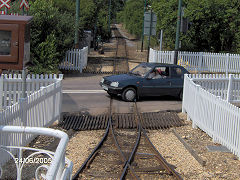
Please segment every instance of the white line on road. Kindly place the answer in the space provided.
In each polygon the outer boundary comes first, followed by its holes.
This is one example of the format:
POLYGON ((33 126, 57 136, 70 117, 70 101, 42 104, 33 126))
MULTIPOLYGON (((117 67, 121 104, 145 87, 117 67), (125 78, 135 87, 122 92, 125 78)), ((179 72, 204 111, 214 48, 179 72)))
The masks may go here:
POLYGON ((62 93, 72 94, 70 93, 74 94, 75 93, 78 94, 76 93, 82 94, 97 93, 106 93, 106 91, 104 90, 63 90, 62 93))

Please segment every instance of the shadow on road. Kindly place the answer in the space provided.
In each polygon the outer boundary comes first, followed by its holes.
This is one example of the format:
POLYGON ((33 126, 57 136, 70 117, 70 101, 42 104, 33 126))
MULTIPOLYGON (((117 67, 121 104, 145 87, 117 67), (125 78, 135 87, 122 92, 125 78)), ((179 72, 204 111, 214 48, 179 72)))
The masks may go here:
MULTIPOLYGON (((155 96, 153 97, 141 97, 136 101, 138 102, 142 102, 147 101, 145 102, 150 101, 177 101, 181 102, 181 101, 178 97, 170 96, 155 96)), ((112 95, 113 99, 121 101, 123 101, 121 97, 122 96, 113 95, 113 97, 112 95)), ((105 95, 110 98, 111 96, 109 95, 105 95)))

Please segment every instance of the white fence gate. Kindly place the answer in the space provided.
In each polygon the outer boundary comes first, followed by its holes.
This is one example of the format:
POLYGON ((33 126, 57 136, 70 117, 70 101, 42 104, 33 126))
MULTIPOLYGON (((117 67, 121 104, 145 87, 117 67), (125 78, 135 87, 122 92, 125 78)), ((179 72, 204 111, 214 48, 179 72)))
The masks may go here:
POLYGON ((193 127, 197 126, 208 134, 215 141, 220 143, 224 145, 240 158, 240 109, 237 107, 229 103, 230 102, 240 103, 239 94, 239 90, 240 80, 239 76, 235 77, 232 74, 229 79, 225 76, 217 76, 207 75, 203 76, 197 75, 185 75, 184 82, 184 87, 182 107, 183 112, 187 112, 188 118, 193 121, 193 127))
MULTIPOLYGON (((183 52, 179 51, 178 56, 178 65, 180 65, 184 67, 189 71, 204 72, 220 72, 228 74, 229 73, 240 73, 240 55, 236 54, 222 53, 216 53, 194 52, 183 52)), ((172 51, 159 51, 151 49, 150 48, 149 61, 150 62, 166 63, 173 64, 174 62, 174 52, 172 51)))
POLYGON ((66 52, 65 58, 61 63, 59 66, 60 69, 69 70, 76 70, 80 71, 81 74, 82 72, 82 70, 87 66, 88 54, 88 47, 84 47, 83 49, 73 49, 66 52))

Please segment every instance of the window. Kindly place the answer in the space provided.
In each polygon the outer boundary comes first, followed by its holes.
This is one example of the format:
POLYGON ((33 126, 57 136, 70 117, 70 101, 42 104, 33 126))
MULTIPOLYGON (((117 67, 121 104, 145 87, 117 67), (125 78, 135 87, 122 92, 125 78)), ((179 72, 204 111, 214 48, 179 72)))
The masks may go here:
POLYGON ((157 67, 149 74, 149 78, 153 79, 157 79, 166 78, 169 76, 169 67, 157 67))
POLYGON ((182 69, 180 68, 172 68, 172 77, 178 78, 182 78, 182 69))
POLYGON ((132 74, 143 77, 151 70, 151 67, 149 67, 145 65, 140 65, 138 66, 129 72, 132 74))
POLYGON ((11 31, 0 30, 0 55, 10 55, 11 53, 11 31))
POLYGON ((18 29, 19 28, 17 24, 0 24, 0 63, 6 63, 4 62, 11 63, 17 63, 18 61, 18 32, 19 34, 18 29))

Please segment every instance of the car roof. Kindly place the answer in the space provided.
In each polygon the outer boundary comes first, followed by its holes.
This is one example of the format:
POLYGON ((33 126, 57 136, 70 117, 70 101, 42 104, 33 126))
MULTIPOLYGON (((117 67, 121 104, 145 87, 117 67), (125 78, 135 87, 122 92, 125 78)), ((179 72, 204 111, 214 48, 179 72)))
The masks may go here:
POLYGON ((151 67, 159 66, 163 66, 174 67, 179 67, 184 68, 184 67, 177 65, 173 64, 161 63, 148 63, 144 62, 146 63, 142 63, 140 64, 144 64, 151 67))

